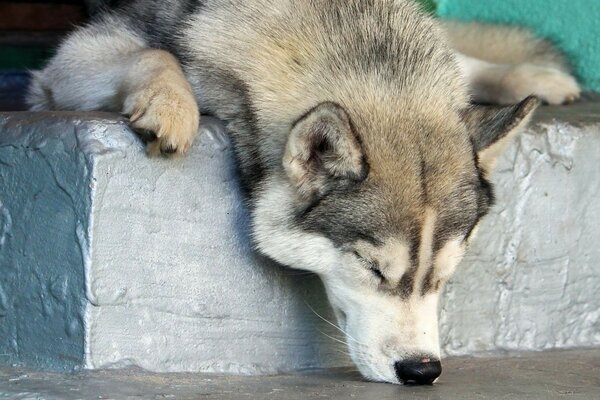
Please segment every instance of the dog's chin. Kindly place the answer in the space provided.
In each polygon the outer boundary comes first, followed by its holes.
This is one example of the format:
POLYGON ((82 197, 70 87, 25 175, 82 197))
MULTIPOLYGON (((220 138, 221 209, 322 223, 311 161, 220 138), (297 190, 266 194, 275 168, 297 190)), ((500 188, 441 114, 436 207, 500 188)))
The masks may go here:
POLYGON ((390 372, 390 376, 385 376, 388 375, 383 372, 385 371, 379 371, 375 370, 372 366, 367 365, 358 363, 355 362, 361 374, 365 380, 372 382, 378 383, 397 384, 401 384, 392 372, 390 372))
POLYGON ((350 355, 354 363, 365 380, 373 382, 383 383, 400 384, 395 374, 393 367, 388 365, 387 361, 383 360, 374 360, 372 353, 363 353, 359 352, 350 345, 350 355))
POLYGON ((339 307, 333 306, 338 326, 342 331, 348 344, 350 357, 364 379, 373 382, 385 383, 400 384, 396 377, 392 367, 387 367, 385 362, 373 362, 374 352, 365 351, 358 348, 360 344, 352 333, 348 331, 348 321, 346 313, 339 307), (377 366, 381 364, 379 368, 377 366))

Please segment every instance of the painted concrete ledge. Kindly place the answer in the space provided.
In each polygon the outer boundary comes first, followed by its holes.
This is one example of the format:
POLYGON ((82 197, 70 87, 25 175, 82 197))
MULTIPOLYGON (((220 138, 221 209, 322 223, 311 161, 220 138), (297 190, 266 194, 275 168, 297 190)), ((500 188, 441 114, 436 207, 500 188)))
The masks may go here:
MULTIPOLYGON (((47 369, 103 368, 137 366, 154 371, 188 371, 256 374, 350 365, 339 345, 320 333, 334 334, 310 309, 331 317, 319 281, 313 276, 279 267, 253 254, 247 237, 247 220, 228 143, 217 121, 205 117, 201 137, 189 156, 175 160, 147 159, 142 145, 119 118, 109 114, 54 114, 0 113, 0 363, 47 369)), ((600 231, 600 171, 597 160, 600 144, 600 104, 584 103, 572 107, 543 109, 532 128, 519 139, 501 161, 496 176, 498 204, 487 219, 468 257, 447 289, 441 312, 443 349, 446 354, 458 355, 490 352, 590 346, 600 346, 600 246, 596 246, 600 231)))
POLYGON ((207 399, 230 400, 295 400, 318 399, 342 400, 357 399, 396 400, 400 399, 421 400, 441 399, 450 400, 496 400, 500 399, 533 400, 591 400, 600 398, 600 348, 511 354, 501 357, 471 357, 449 358, 444 361, 444 371, 434 386, 397 385, 366 382, 354 371, 345 368, 305 374, 295 374, 271 376, 240 376, 188 373, 157 374, 133 368, 121 370, 82 371, 74 374, 52 373, 0 367, 0 399, 11 400, 148 399, 166 399, 189 400, 207 399))

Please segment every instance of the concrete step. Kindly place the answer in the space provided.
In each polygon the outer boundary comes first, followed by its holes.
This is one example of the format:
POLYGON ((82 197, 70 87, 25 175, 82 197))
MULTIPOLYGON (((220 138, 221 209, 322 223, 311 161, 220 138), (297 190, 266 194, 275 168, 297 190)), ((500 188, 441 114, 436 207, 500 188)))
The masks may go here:
MULTIPOLYGON (((327 318, 332 318, 318 278, 280 267, 252 253, 248 238, 248 219, 238 187, 230 146, 218 121, 205 117, 201 137, 187 157, 175 160, 148 159, 139 140, 130 132, 124 120, 110 114, 40 113, 0 113, 0 363, 59 370, 137 366, 153 371, 190 371, 256 374, 347 366, 351 364, 338 344, 320 333, 332 333, 310 308, 327 318)), ((597 244, 600 218, 600 170, 596 164, 600 140, 600 106, 596 103, 582 103, 568 108, 544 108, 530 130, 520 137, 501 160, 496 176, 498 204, 482 226, 478 240, 446 291, 441 312, 441 347, 446 354, 458 355, 515 350, 531 350, 600 345, 600 248, 597 244)))
POLYGON ((491 399, 547 400, 556 399, 587 400, 600 398, 600 350, 583 350, 517 354, 499 358, 453 358, 445 361, 444 371, 434 386, 404 386, 365 382, 354 372, 348 370, 318 371, 308 374, 249 377, 181 373, 175 374, 155 374, 135 369, 87 372, 72 374, 42 373, 16 369, 0 368, 0 398, 10 400, 34 399, 47 400, 70 400, 99 398, 122 399, 214 399, 289 400, 313 398, 342 399, 376 399, 380 400, 417 399, 472 400, 491 399))

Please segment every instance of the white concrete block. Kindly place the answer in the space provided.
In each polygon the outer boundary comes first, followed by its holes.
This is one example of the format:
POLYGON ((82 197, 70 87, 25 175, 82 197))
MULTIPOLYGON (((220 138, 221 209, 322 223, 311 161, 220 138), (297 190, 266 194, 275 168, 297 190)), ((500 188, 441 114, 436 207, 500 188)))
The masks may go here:
POLYGON ((122 146, 93 156, 94 182, 88 292, 89 297, 86 366, 92 368, 132 365, 155 371, 196 371, 242 373, 266 373, 340 365, 340 358, 315 327, 316 320, 305 301, 316 308, 327 311, 321 288, 315 278, 299 279, 296 272, 282 268, 256 256, 249 245, 247 214, 238 187, 234 162, 221 125, 206 117, 200 139, 190 155, 176 160, 149 159, 139 143, 123 125, 110 131, 122 146))
POLYGON ((478 238, 447 289, 441 315, 442 327, 442 347, 445 353, 454 355, 507 350, 538 350, 556 348, 600 345, 600 298, 597 294, 600 287, 600 171, 598 164, 600 149, 600 107, 594 103, 562 108, 549 108, 542 110, 533 127, 519 138, 501 160, 493 180, 496 184, 497 204, 482 226, 478 238))
MULTIPOLYGON (((229 145, 216 121, 205 117, 203 133, 189 156, 175 160, 147 159, 142 145, 122 121, 105 114, 84 115, 70 114, 5 114, 0 117, 0 169, 3 157, 44 159, 61 166, 53 169, 51 183, 60 189, 51 196, 77 192, 68 203, 51 201, 68 209, 81 202, 76 218, 52 218, 52 223, 76 234, 69 236, 85 274, 86 290, 68 295, 86 297, 72 302, 82 304, 83 346, 82 364, 91 369, 134 365, 154 371, 195 371, 255 374, 350 365, 342 346, 319 332, 335 333, 310 310, 309 305, 331 319, 320 282, 313 276, 280 267, 252 253, 248 238, 248 219, 238 187, 229 145), (81 179, 70 179, 67 188, 60 175, 71 166, 81 179)), ((470 253, 447 288, 441 312, 441 347, 446 354, 458 354, 600 345, 600 246, 596 245, 600 231, 600 169, 596 166, 600 139, 599 105, 591 103, 563 109, 547 108, 530 130, 518 139, 499 164, 495 179, 498 204, 484 223, 470 253)), ((36 185, 24 185, 25 189, 8 199, 0 186, 1 215, 12 215, 11 208, 31 201, 36 185)), ((0 338, 0 350, 18 352, 17 335, 37 335, 33 332, 11 330, 11 340, 0 338)), ((17 252, 17 235, 13 235, 5 252, 17 252)), ((7 182, 17 174, 4 169, 0 174, 7 182)), ((0 300, 4 275, 0 267, 0 300)), ((7 315, 17 309, 5 306, 7 315)), ((0 229, 8 229, 5 217, 0 229)), ((45 358, 61 357, 50 353, 45 358)))

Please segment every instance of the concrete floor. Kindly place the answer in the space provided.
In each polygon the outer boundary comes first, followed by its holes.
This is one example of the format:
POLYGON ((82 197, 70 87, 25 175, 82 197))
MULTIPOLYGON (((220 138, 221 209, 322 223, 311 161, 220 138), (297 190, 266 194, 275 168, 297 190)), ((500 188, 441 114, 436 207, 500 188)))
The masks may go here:
POLYGON ((442 399, 446 400, 495 399, 600 399, 600 349, 520 354, 498 358, 461 358, 444 360, 444 373, 435 385, 422 387, 381 384, 362 381, 357 374, 349 371, 314 372, 309 374, 254 377, 248 377, 190 374, 154 374, 137 370, 119 370, 84 372, 69 375, 23 371, 18 369, 0 368, 0 399, 22 400, 27 399, 61 400, 82 399, 232 399, 343 399, 351 398, 376 400, 397 399, 442 399))

